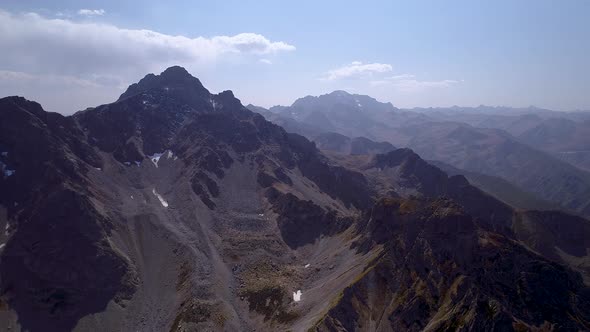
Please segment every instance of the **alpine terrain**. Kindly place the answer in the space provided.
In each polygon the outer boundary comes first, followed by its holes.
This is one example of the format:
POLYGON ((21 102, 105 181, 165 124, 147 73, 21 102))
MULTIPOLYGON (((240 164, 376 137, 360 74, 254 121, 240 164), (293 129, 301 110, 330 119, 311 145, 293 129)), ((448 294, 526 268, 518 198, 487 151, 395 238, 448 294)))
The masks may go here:
MULTIPOLYGON (((521 143, 498 128, 484 129, 432 119, 422 113, 401 110, 370 98, 338 91, 320 99, 309 97, 281 110, 256 110, 276 122, 290 124, 316 141, 288 131, 243 106, 230 90, 213 95, 182 67, 174 66, 157 75, 149 74, 131 86, 113 103, 85 109, 69 116, 46 112, 39 104, 21 97, 0 98, 0 274, 0 329, 4 331, 547 331, 590 331, 590 222, 584 217, 552 209, 530 210, 545 201, 586 216, 590 210, 590 176, 582 170, 521 143), (506 178, 538 195, 530 200, 499 199, 470 184, 460 169, 469 170, 468 178, 483 181, 479 173, 506 178), (401 145, 413 147, 424 157, 446 163, 451 176, 401 145), (527 176, 511 172, 528 156, 533 156, 527 176), (551 171, 533 167, 535 161, 551 160, 551 171), (561 190, 550 195, 549 187, 561 190), (533 183, 533 176, 544 179, 533 183)), ((543 145, 541 130, 523 130, 524 139, 543 145)), ((556 139, 546 144, 550 150, 575 149, 556 139)), ((509 182, 495 192, 511 191, 509 182)), ((583 133, 580 128, 573 135, 578 141, 583 133)))

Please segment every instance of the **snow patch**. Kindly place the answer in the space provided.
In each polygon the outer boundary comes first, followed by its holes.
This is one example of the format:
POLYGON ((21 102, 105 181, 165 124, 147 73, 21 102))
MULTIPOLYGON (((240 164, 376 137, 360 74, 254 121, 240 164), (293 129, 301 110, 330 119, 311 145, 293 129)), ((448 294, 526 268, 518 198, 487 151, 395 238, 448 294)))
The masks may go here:
POLYGON ((309 268, 310 266, 309 262, 308 264, 305 265, 304 268, 309 268))
POLYGON ((164 152, 160 153, 154 153, 153 155, 149 155, 148 157, 156 167, 156 168, 158 167, 158 163, 161 157, 164 153, 164 152))
POLYGON ((296 302, 302 301, 301 300, 302 293, 301 290, 296 291, 298 292, 293 292, 293 300, 296 302))
POLYGON ((131 162, 124 162, 124 163, 126 166, 130 166, 131 164, 131 162))
POLYGON ((95 169, 99 171, 102 171, 102 169, 97 167, 95 169))
POLYGON ((7 165, 1 162, 0 163, 0 171, 2 171, 4 175, 4 177, 9 177, 13 175, 16 171, 15 170, 11 170, 7 168, 7 165))
POLYGON ((134 199, 134 196, 132 195, 129 196, 131 197, 129 198, 134 199))
POLYGON ((0 245, 0 249, 1 249, 6 245, 3 243, 1 244, 0 245))
POLYGON ((167 208, 169 204, 167 203, 161 195, 157 193, 155 187, 152 191, 152 192, 159 200, 162 205, 163 206, 167 208))
POLYGON ((214 111, 218 110, 217 109, 217 103, 214 101, 216 100, 210 99, 210 101, 214 111))
POLYGON ((141 161, 134 161, 135 164, 139 167, 141 165, 141 161))
POLYGON ((169 150, 168 149, 167 155, 167 159, 169 159, 173 157, 173 152, 169 150))

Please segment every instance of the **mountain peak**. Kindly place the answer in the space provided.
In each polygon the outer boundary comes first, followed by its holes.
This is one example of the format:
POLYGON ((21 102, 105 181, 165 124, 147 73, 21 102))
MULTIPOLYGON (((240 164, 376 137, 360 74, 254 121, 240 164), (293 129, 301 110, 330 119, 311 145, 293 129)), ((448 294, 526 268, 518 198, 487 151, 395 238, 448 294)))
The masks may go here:
POLYGON ((164 77, 173 78, 179 79, 194 78, 185 68, 177 65, 169 67, 167 69, 162 72, 160 76, 164 77))
POLYGON ((152 73, 148 74, 138 82, 130 85, 124 93, 118 98, 120 100, 145 92, 152 90, 163 90, 167 92, 174 91, 183 93, 188 92, 200 96, 206 96, 210 94, 208 90, 203 86, 199 79, 193 76, 184 68, 180 66, 171 66, 158 75, 152 73))
POLYGON ((336 90, 332 92, 328 95, 345 97, 351 96, 351 94, 346 91, 342 90, 336 90))

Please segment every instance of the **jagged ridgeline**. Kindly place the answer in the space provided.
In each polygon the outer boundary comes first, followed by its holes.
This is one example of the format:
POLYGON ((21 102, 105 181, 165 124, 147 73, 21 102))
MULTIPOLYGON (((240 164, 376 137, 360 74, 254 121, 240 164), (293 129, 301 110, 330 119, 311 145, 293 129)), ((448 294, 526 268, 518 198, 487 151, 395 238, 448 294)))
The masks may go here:
MULTIPOLYGON (((45 112, 39 104, 20 97, 0 98, 0 226, 6 230, 0 235, 0 329, 15 331, 388 331, 590 331, 590 259, 590 228, 588 220, 561 212, 517 210, 472 186, 463 175, 449 176, 408 149, 396 149, 390 144, 337 136, 324 136, 320 144, 351 155, 347 158, 323 154, 313 142, 266 120, 263 116, 246 109, 230 91, 212 94, 182 67, 170 67, 159 75, 150 74, 128 88, 117 101, 85 110, 69 116, 45 112)), ((362 99, 357 104, 368 105, 375 100, 362 99)))

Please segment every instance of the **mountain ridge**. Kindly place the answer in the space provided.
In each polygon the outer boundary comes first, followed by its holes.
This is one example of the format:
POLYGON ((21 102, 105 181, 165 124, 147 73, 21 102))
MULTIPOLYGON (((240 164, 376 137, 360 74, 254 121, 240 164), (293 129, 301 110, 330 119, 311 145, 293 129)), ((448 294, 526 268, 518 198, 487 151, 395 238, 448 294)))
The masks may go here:
POLYGON ((587 245, 575 230, 586 232, 587 220, 563 214, 521 213, 470 185, 464 176, 449 176, 407 148, 371 155, 361 154, 332 158, 303 136, 291 133, 248 110, 231 92, 212 94, 177 67, 164 75, 150 75, 114 103, 98 106, 67 117, 43 111, 39 104, 13 97, 0 99, 0 152, 0 161, 15 172, 0 178, 0 225, 8 231, 0 237, 0 321, 3 325, 33 331, 156 330, 258 330, 283 329, 324 331, 357 329, 374 326, 377 315, 383 330, 409 330, 460 327, 467 330, 502 328, 590 328, 590 293, 582 278, 590 274, 582 248, 587 245), (529 231, 542 225, 549 233, 561 219, 570 231, 557 238, 529 231), (177 73, 183 83, 175 87, 165 77, 177 73), (371 304, 369 309, 357 306, 360 300, 371 304), (550 297, 542 290, 554 287, 550 297), (509 266, 523 267, 520 274, 509 266))

